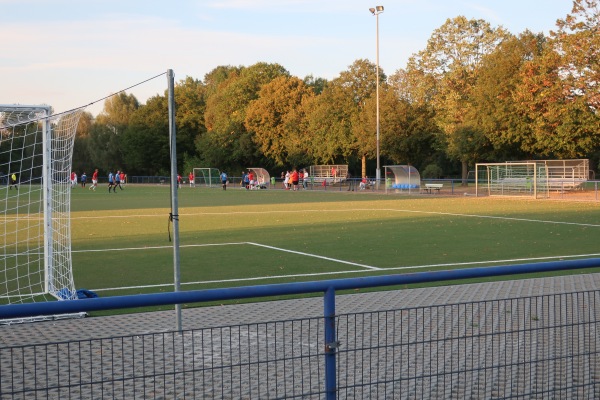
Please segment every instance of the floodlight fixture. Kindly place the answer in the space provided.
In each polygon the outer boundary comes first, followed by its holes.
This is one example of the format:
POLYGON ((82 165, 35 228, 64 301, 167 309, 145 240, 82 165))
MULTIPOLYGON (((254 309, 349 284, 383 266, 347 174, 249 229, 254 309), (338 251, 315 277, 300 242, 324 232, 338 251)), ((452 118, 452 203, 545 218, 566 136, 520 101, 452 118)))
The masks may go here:
POLYGON ((376 16, 376 186, 378 190, 381 177, 380 158, 380 122, 379 99, 379 25, 378 20, 379 14, 384 11, 384 7, 380 5, 369 9, 372 15, 376 16))

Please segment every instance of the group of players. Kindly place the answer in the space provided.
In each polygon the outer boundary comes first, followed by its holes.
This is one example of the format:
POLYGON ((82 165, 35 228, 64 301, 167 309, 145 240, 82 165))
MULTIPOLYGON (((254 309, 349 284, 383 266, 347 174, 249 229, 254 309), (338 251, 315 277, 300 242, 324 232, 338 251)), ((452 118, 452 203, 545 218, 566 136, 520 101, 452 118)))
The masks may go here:
MULTIPOLYGON (((122 191, 123 189, 122 184, 126 184, 126 174, 122 171, 117 171, 114 175, 112 171, 108 173, 108 188, 109 194, 112 190, 115 194, 118 186, 122 191)), ((89 187, 89 190, 95 191, 98 186, 98 169, 96 169, 92 175, 92 183, 89 187)), ((78 184, 78 177, 76 172, 72 171, 70 177, 71 184, 71 188, 75 188, 78 184)), ((84 171, 79 180, 80 184, 82 188, 85 188, 87 183, 87 176, 84 171)))
POLYGON ((294 168, 292 171, 282 172, 281 174, 283 182, 283 188, 286 190, 292 190, 294 191, 299 190, 299 184, 301 184, 302 188, 306 190, 309 177, 309 173, 305 168, 299 171, 294 168))

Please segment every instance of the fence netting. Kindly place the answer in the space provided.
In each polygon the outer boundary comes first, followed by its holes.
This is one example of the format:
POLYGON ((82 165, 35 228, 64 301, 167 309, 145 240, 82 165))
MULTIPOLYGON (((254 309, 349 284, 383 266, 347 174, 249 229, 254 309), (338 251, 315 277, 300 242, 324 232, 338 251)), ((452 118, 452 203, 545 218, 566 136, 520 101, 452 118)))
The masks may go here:
MULTIPOLYGON (((572 293, 345 314, 335 317, 338 346, 336 356, 337 398, 350 399, 562 398, 600 399, 600 362, 598 336, 600 325, 600 290, 572 293)), ((324 318, 310 318, 197 329, 180 332, 155 333, 24 346, 0 347, 0 398, 72 399, 189 398, 225 399, 242 398, 280 399, 286 398, 321 399, 325 397, 325 365, 324 318)))

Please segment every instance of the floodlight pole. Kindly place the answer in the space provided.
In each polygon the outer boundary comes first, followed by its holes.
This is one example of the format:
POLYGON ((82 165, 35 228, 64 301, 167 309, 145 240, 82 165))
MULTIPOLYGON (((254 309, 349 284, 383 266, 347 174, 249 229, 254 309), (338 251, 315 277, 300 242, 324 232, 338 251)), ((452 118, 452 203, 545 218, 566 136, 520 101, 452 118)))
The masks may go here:
MULTIPOLYGON (((175 104, 174 95, 174 74, 172 69, 167 70, 168 88, 168 111, 169 127, 170 149, 170 158, 171 162, 170 169, 171 209, 170 218, 173 224, 173 256, 174 278, 174 292, 180 291, 180 268, 179 247, 178 192, 176 144, 175 104)), ((182 319, 181 304, 175 304, 176 324, 176 331, 182 332, 182 319)))
POLYGON ((385 7, 381 6, 377 6, 374 8, 370 8, 369 10, 376 18, 376 187, 378 191, 381 177, 380 158, 380 122, 379 99, 379 30, 379 24, 378 20, 379 14, 383 13, 385 7))

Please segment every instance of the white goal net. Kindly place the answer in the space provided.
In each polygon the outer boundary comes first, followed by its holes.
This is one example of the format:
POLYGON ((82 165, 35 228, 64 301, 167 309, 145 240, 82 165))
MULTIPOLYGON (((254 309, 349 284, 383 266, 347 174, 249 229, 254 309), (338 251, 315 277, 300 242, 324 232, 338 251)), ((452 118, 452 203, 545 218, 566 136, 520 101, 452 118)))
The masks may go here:
POLYGON ((2 238, 2 247, 0 251, 0 304, 8 304, 35 301, 44 301, 54 298, 62 300, 77 298, 73 280, 71 258, 70 206, 70 188, 69 179, 74 139, 78 122, 83 109, 78 109, 63 114, 51 115, 51 108, 44 106, 0 105, 0 234, 2 238))
POLYGON ((222 185, 220 178, 220 171, 215 168, 193 168, 194 179, 194 183, 196 186, 215 187, 221 187, 222 185))
POLYGON ((509 162, 505 163, 482 163, 476 164, 476 191, 477 195, 501 196, 514 196, 538 198, 547 198, 549 195, 549 188, 548 169, 546 164, 542 162, 509 162))

